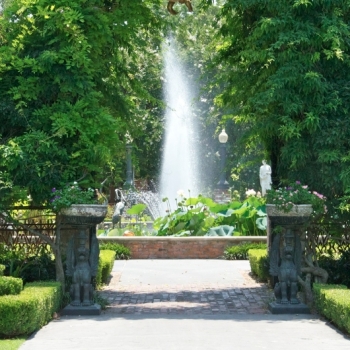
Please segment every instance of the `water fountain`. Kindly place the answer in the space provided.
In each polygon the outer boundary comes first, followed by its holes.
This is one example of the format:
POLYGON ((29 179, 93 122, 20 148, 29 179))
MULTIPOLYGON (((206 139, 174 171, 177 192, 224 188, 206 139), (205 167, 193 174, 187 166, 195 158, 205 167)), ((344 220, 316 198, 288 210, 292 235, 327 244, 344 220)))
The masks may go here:
POLYGON ((198 148, 196 140, 198 139, 198 129, 196 119, 193 111, 194 95, 184 67, 181 62, 177 52, 176 44, 173 38, 170 38, 164 50, 164 96, 167 106, 165 114, 165 138, 164 136, 162 163, 160 181, 160 193, 161 197, 167 197, 173 209, 175 205, 178 190, 183 190, 186 197, 189 189, 191 196, 197 196, 200 191, 199 185, 198 148))
POLYGON ((197 142, 199 135, 196 119, 193 111, 194 95, 187 77, 185 69, 180 61, 174 39, 170 38, 164 48, 164 98, 167 106, 165 114, 165 129, 159 191, 155 192, 148 190, 129 190, 123 194, 125 203, 129 207, 137 203, 142 203, 147 205, 147 213, 154 219, 165 215, 168 208, 167 204, 162 202, 162 198, 167 197, 173 211, 176 207, 176 200, 178 197, 178 192, 182 190, 185 197, 192 196, 196 196, 200 193, 199 178, 200 173, 198 163, 198 149, 197 142))
POLYGON ((139 191, 129 191, 126 195, 126 202, 132 205, 138 203, 142 203, 146 205, 147 207, 147 214, 149 214, 153 220, 161 216, 162 216, 159 203, 160 199, 158 194, 148 190, 143 190, 139 191))

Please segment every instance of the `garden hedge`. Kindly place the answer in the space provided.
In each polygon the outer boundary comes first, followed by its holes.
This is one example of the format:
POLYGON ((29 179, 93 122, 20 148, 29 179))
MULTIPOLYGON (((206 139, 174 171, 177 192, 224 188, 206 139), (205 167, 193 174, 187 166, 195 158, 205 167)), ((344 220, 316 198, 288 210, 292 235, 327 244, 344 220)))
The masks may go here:
POLYGON ((4 273, 6 266, 1 264, 0 265, 0 276, 3 276, 4 274, 4 273))
POLYGON ((266 249, 250 249, 248 252, 249 261, 252 273, 256 275, 259 279, 260 281, 267 282, 269 277, 268 266, 268 255, 266 249))
POLYGON ((96 278, 96 288, 100 287, 104 284, 108 284, 108 279, 113 268, 115 257, 116 254, 114 250, 100 250, 98 270, 96 278))
POLYGON ((20 294, 20 293, 23 289, 23 280, 20 278, 11 277, 7 276, 0 276, 0 296, 7 295, 13 295, 20 294))
POLYGON ((23 291, 18 295, 8 295, 0 297, 0 337, 13 337, 21 335, 27 335, 39 329, 52 319, 53 313, 59 310, 61 302, 61 285, 57 282, 35 282, 26 284, 23 291))
POLYGON ((227 260, 248 260, 248 251, 251 249, 263 249, 267 250, 267 244, 265 243, 259 243, 243 242, 243 243, 233 246, 226 248, 224 252, 224 258, 227 260))
POLYGON ((105 242, 107 243, 100 243, 100 250, 111 250, 115 251, 115 259, 118 260, 127 260, 130 258, 131 254, 131 252, 129 248, 121 244, 109 242, 105 242))
POLYGON ((315 305, 319 313, 323 315, 328 319, 335 324, 342 330, 344 330, 348 333, 350 333, 350 290, 344 285, 329 285, 313 283, 313 291, 314 295, 315 305))

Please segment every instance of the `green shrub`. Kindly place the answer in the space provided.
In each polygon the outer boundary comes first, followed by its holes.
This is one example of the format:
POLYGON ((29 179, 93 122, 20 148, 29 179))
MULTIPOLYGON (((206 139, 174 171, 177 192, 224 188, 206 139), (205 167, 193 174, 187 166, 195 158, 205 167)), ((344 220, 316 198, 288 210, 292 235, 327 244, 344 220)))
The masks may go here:
POLYGON ((318 260, 319 266, 327 271, 329 276, 328 281, 329 284, 341 284, 345 285, 350 289, 350 251, 343 251, 340 256, 338 260, 332 257, 325 256, 321 256, 318 260))
POLYGON ((125 246, 121 244, 109 242, 105 242, 107 243, 101 243, 100 246, 100 250, 111 250, 115 251, 116 254, 115 257, 116 260, 127 260, 130 258, 131 254, 130 249, 125 246))
POLYGON ((57 282, 34 282, 26 284, 23 291, 18 295, 8 295, 0 297, 0 337, 13 337, 15 336, 29 334, 45 325, 48 321, 52 319, 53 313, 59 310, 61 299, 61 285, 57 282))
POLYGON ((23 280, 20 278, 11 277, 7 276, 0 276, 0 296, 7 295, 13 295, 20 294, 20 293, 23 289, 23 280))
POLYGON ((4 276, 4 272, 6 267, 5 265, 0 264, 0 276, 4 276))
POLYGON ((229 247, 225 249, 224 254, 224 258, 228 260, 248 260, 248 251, 251 249, 263 249, 267 250, 267 244, 265 243, 259 243, 243 242, 241 244, 229 247))
POLYGON ((98 270, 96 278, 96 288, 100 287, 104 284, 108 283, 108 280, 111 272, 113 268, 115 257, 115 251, 111 250, 102 250, 101 252, 100 250, 99 261, 98 270))
POLYGON ((313 286, 314 297, 315 301, 315 305, 318 311, 327 318, 335 324, 341 329, 346 331, 346 332, 350 333, 350 290, 343 285, 327 285, 314 283, 313 286))
POLYGON ((269 277, 269 270, 268 255, 266 249, 250 249, 248 252, 249 261, 252 273, 258 277, 261 281, 267 282, 269 277))
POLYGON ((5 265, 5 274, 14 277, 19 277, 23 279, 24 283, 38 281, 51 280, 55 280, 55 262, 51 253, 42 250, 38 256, 27 256, 27 254, 24 247, 16 247, 14 250, 0 243, 0 264, 5 265))

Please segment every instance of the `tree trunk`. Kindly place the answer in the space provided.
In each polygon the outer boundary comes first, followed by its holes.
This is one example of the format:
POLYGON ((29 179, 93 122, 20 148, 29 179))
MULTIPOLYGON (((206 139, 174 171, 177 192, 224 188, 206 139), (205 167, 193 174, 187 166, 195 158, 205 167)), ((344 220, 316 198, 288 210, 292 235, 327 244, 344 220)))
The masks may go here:
POLYGON ((305 281, 300 277, 298 275, 298 280, 301 285, 302 285, 305 295, 305 303, 309 305, 312 305, 313 303, 313 294, 311 284, 311 273, 308 273, 306 276, 305 281))

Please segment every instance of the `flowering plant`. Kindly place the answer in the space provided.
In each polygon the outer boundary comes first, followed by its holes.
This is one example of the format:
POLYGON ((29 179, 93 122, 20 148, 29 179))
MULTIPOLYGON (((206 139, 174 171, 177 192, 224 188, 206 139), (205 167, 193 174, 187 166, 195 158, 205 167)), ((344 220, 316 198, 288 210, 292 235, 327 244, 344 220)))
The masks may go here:
POLYGON ((325 204, 326 197, 319 193, 315 191, 310 191, 307 185, 302 185, 299 180, 295 182, 286 187, 282 188, 267 190, 266 195, 266 203, 276 205, 277 207, 285 212, 289 212, 293 207, 294 205, 303 204, 311 204, 313 208, 314 214, 321 214, 327 211, 325 204))
POLYGON ((61 209, 70 207, 73 204, 98 204, 98 201, 96 197, 95 192, 91 187, 86 190, 82 190, 77 184, 77 182, 74 182, 73 185, 68 185, 62 189, 56 190, 56 188, 52 188, 51 199, 50 204, 54 212, 59 212, 61 209))
POLYGON ((261 198, 261 192, 259 191, 257 192, 253 189, 248 189, 245 193, 247 198, 252 196, 256 196, 257 198, 261 198))

